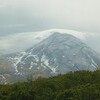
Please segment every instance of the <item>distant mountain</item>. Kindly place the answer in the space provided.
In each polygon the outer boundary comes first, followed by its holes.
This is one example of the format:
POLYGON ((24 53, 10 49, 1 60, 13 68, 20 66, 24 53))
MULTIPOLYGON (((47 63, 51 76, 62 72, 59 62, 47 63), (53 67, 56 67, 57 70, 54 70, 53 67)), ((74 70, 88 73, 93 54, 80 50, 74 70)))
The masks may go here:
POLYGON ((71 35, 67 34, 61 34, 58 32, 52 32, 54 33, 48 36, 48 37, 44 39, 40 42, 38 43, 34 46, 30 48, 23 52, 18 53, 7 56, 7 59, 12 62, 12 64, 14 67, 16 72, 14 73, 17 75, 21 76, 30 75, 28 74, 35 76, 41 75, 44 76, 50 76, 60 74, 64 74, 71 71, 87 70, 92 71, 96 70, 100 64, 100 55, 93 50, 85 44, 79 39, 71 35))

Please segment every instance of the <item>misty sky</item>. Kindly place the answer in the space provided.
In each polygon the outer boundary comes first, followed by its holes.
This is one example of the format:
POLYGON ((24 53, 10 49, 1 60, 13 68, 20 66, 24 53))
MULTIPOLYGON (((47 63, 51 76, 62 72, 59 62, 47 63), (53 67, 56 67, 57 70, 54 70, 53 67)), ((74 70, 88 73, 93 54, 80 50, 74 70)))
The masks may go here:
POLYGON ((64 28, 76 30, 80 31, 93 32, 97 33, 100 32, 100 0, 0 0, 0 35, 8 34, 13 33, 31 31, 36 31, 48 29, 55 28, 64 28))
POLYGON ((100 39, 99 41, 100 35, 99 36, 100 30, 100 0, 0 0, 0 37, 9 35, 17 33, 25 32, 29 32, 40 31, 55 28, 77 30, 77 31, 86 32, 97 34, 96 36, 89 38, 90 42, 91 45, 95 47, 99 52, 100 48, 100 39), (97 46, 95 45, 98 44, 97 46))

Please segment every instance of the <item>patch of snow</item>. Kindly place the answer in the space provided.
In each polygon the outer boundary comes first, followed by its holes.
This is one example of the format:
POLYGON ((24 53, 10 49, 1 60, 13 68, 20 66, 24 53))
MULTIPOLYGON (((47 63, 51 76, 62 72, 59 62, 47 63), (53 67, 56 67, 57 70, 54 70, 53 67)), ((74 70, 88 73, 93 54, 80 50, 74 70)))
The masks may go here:
POLYGON ((33 62, 31 62, 31 65, 29 69, 31 70, 33 66, 33 62))
MULTIPOLYGON (((7 58, 11 61, 13 61, 13 64, 15 68, 16 73, 19 73, 17 68, 17 64, 21 62, 21 59, 28 53, 24 52, 19 53, 16 57, 15 55, 15 58, 8 57, 10 58, 7 58)), ((23 63, 23 62, 22 61, 22 63, 23 63)))
POLYGON ((61 56, 64 58, 66 56, 61 56))
POLYGON ((56 61, 56 58, 53 60, 56 61))
POLYGON ((73 55, 74 56, 76 56, 75 52, 73 55))
POLYGON ((57 73, 57 70, 58 66, 54 67, 56 68, 52 68, 52 73, 57 73))
POLYGON ((96 69, 96 67, 93 63, 90 65, 96 69))
POLYGON ((41 67, 37 67, 38 71, 40 68, 41 67))
POLYGON ((5 84, 7 84, 7 82, 6 78, 2 75, 0 75, 0 83, 5 84))
POLYGON ((90 55, 87 56, 91 59, 92 63, 91 65, 95 68, 98 66, 92 58, 91 56, 90 58, 90 55))
MULTIPOLYGON (((45 55, 43 55, 41 59, 41 60, 46 66, 52 70, 52 73, 56 73, 56 70, 58 66, 57 67, 53 67, 49 66, 49 60, 47 59, 45 55)), ((56 59, 57 58, 53 59, 56 60, 56 59)))
POLYGON ((41 59, 42 62, 47 66, 49 66, 48 59, 47 60, 45 55, 43 55, 41 59))
POLYGON ((38 63, 39 59, 37 55, 33 55, 33 56, 38 63))

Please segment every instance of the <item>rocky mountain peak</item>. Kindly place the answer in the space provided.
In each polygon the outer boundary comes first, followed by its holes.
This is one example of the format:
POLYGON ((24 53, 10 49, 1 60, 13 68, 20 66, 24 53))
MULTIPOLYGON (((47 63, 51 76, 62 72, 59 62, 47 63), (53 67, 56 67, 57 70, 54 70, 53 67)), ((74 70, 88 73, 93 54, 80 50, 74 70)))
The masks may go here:
POLYGON ((63 74, 71 71, 84 70, 92 70, 90 71, 96 70, 99 64, 100 58, 95 51, 90 48, 79 39, 71 35, 67 34, 60 34, 59 32, 55 32, 47 38, 42 41, 36 45, 23 52, 19 53, 14 57, 9 57, 10 59, 10 61, 12 61, 15 67, 16 71, 16 73, 23 75, 24 74, 30 74, 28 73, 35 74, 43 74, 47 76, 55 75, 61 73, 63 74))

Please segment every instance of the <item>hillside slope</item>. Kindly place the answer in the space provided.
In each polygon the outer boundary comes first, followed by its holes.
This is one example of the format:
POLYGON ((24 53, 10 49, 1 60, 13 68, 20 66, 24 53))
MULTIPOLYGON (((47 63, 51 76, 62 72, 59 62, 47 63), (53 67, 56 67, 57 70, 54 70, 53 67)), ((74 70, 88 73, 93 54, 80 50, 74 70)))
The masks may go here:
POLYGON ((50 76, 60 74, 64 74, 71 71, 87 70, 92 71, 96 70, 100 64, 100 55, 93 50, 84 43, 79 39, 71 35, 67 34, 61 34, 57 32, 51 35, 50 36, 39 43, 25 51, 20 53, 16 53, 16 55, 14 56, 10 56, 10 54, 8 58, 10 62, 11 61, 15 68, 17 74, 23 75, 30 74, 38 74, 46 76, 50 76))

